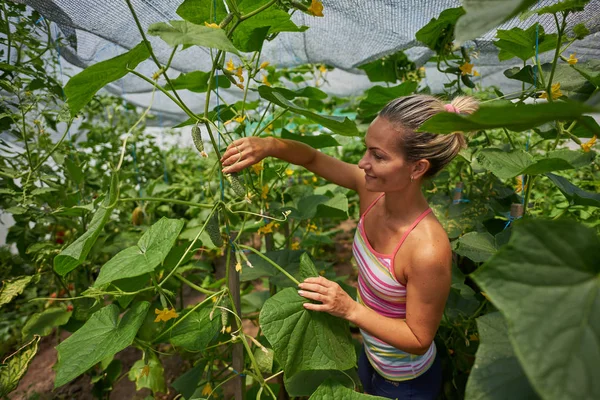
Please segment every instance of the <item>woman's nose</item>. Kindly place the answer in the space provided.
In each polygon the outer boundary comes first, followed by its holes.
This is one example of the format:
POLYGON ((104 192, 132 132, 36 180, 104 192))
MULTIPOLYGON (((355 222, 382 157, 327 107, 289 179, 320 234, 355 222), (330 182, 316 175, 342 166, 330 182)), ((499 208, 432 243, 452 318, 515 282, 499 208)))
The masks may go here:
POLYGON ((359 161, 358 163, 358 167, 363 170, 367 168, 367 164, 368 164, 366 160, 364 155, 359 161))

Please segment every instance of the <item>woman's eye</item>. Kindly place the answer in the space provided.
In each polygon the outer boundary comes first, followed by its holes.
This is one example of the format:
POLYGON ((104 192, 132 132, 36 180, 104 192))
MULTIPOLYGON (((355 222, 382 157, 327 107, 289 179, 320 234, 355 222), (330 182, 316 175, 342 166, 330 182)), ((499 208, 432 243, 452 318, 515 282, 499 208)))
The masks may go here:
POLYGON ((377 159, 380 160, 384 158, 382 157, 375 152, 373 152, 373 156, 377 159))

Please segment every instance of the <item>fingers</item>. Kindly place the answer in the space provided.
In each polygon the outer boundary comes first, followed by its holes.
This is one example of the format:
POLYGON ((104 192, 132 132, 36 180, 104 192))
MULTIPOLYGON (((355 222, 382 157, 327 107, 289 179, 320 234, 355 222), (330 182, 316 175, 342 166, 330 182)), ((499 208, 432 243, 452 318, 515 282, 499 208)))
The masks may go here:
POLYGON ((299 290, 298 293, 301 296, 308 299, 318 301, 323 303, 327 298, 327 296, 326 295, 314 292, 299 290))
POLYGON ((322 285, 314 283, 308 283, 305 281, 298 285, 301 289, 305 289, 304 290, 318 293, 325 294, 328 292, 326 287, 322 285))
POLYGON ((241 161, 230 166, 228 166, 222 169, 223 174, 224 173, 233 173, 238 172, 252 165, 253 163, 250 159, 246 159, 246 160, 241 161))
POLYGON ((333 282, 321 276, 317 277, 313 277, 307 278, 303 281, 303 283, 307 283, 316 284, 326 287, 330 287, 333 282))
POLYGON ((304 308, 308 310, 317 311, 326 312, 328 309, 326 305, 320 304, 309 303, 307 302, 308 303, 303 303, 304 308))

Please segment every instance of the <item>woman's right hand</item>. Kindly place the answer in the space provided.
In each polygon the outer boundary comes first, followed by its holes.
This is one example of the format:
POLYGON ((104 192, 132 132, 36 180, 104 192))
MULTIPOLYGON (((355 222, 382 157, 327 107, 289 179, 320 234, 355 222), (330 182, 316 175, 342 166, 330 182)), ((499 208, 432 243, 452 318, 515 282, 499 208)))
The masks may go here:
POLYGON ((259 162, 263 159, 268 156, 269 142, 269 138, 247 137, 245 138, 237 139, 231 143, 223 154, 220 161, 224 167, 222 171, 224 173, 233 173, 241 170, 259 162))

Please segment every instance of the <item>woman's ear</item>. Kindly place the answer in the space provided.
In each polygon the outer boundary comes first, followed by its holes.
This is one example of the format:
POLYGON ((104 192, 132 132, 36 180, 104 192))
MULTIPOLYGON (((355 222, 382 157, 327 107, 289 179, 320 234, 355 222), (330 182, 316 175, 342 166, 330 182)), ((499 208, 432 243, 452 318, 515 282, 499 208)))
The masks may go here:
POLYGON ((415 179, 419 179, 420 178, 426 173, 430 166, 430 162, 429 161, 425 159, 421 159, 421 160, 416 161, 413 165, 411 176, 415 179))

